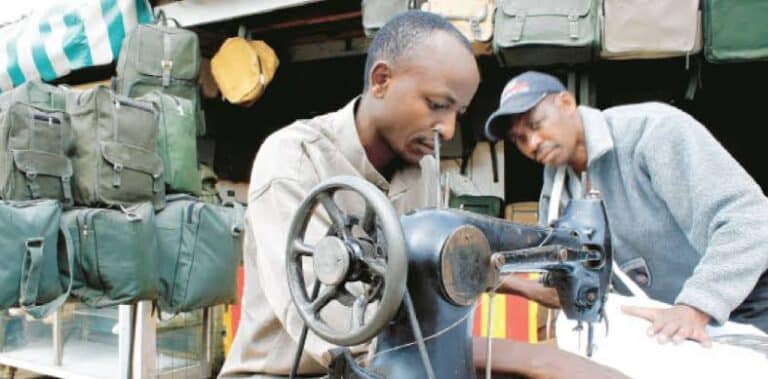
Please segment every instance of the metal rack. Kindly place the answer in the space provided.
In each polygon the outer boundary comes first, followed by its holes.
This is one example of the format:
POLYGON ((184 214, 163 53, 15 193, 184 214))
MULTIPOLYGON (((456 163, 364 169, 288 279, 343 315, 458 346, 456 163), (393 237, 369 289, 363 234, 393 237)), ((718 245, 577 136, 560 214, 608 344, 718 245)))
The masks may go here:
MULTIPOLYGON (((17 348, 9 348, 3 345, 4 341, 0 338, 0 364, 41 374, 70 379, 86 379, 205 378, 210 377, 212 353, 212 321, 210 308, 204 308, 199 322, 182 326, 200 328, 201 342, 191 358, 173 358, 158 349, 158 332, 165 332, 159 326, 150 301, 143 301, 133 305, 120 305, 115 309, 78 308, 78 303, 70 302, 44 322, 14 319, 25 332, 36 331, 31 341, 17 348), (86 327, 88 322, 99 323, 108 326, 113 325, 110 332, 117 335, 116 341, 107 334, 101 340, 86 327), (78 316, 80 324, 72 322, 78 316)), ((6 326, 0 319, 0 330, 6 326)), ((170 327, 171 332, 180 327, 170 327)))

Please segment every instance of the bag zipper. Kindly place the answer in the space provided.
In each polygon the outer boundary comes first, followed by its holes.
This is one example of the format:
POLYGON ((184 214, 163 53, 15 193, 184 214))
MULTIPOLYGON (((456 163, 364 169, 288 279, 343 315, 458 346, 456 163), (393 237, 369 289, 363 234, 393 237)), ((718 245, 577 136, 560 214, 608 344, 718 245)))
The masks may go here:
POLYGON ((38 114, 37 113, 33 114, 33 119, 37 121, 40 121, 45 122, 49 124, 53 123, 54 124, 61 124, 61 120, 55 117, 42 114, 38 114))
POLYGON ((146 106, 145 106, 137 102, 126 100, 128 99, 121 99, 116 97, 114 103, 117 109, 118 109, 122 106, 126 106, 132 108, 142 110, 151 113, 155 111, 150 107, 146 106))

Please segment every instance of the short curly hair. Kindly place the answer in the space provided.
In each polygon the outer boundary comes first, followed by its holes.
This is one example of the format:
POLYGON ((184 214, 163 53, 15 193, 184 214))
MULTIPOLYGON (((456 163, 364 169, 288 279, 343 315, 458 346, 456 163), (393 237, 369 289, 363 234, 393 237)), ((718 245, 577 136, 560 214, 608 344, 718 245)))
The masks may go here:
POLYGON ((427 12, 412 10, 398 14, 384 25, 376 34, 369 47, 365 64, 364 81, 364 90, 368 89, 368 77, 375 61, 384 59, 395 62, 402 57, 406 56, 423 43, 437 31, 443 31, 454 37, 458 41, 472 54, 471 44, 467 38, 450 23, 441 16, 427 12))

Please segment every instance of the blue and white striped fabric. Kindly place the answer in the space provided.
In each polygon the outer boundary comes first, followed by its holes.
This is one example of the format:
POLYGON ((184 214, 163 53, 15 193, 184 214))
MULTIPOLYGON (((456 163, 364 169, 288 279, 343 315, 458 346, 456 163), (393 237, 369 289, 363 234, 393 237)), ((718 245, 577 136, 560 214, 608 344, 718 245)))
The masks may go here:
POLYGON ((85 67, 108 64, 117 59, 123 38, 137 25, 151 22, 153 17, 151 8, 146 0, 60 0, 51 2, 45 9, 37 9, 19 21, 0 28, 0 91, 7 91, 29 80, 41 79, 45 81, 50 81, 68 74, 72 71, 85 67))

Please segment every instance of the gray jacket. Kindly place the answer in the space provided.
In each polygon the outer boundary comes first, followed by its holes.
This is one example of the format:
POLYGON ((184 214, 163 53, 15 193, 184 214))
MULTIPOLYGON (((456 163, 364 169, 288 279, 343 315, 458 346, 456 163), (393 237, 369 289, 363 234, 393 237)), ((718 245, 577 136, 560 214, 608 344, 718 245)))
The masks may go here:
MULTIPOLYGON (((585 130, 588 156, 588 176, 592 186, 600 191, 606 205, 616 262, 653 298, 670 303, 685 303, 706 312, 719 324, 728 320, 731 312, 745 300, 768 267, 768 199, 752 178, 700 123, 682 111, 662 103, 645 103, 616 107, 601 111, 583 106, 579 107, 585 130)), ((545 220, 556 167, 544 167, 544 182, 540 202, 540 219, 545 220)), ((561 208, 579 188, 572 171, 561 199, 561 208)), ((768 310, 762 309, 760 317, 768 319, 768 310)))

